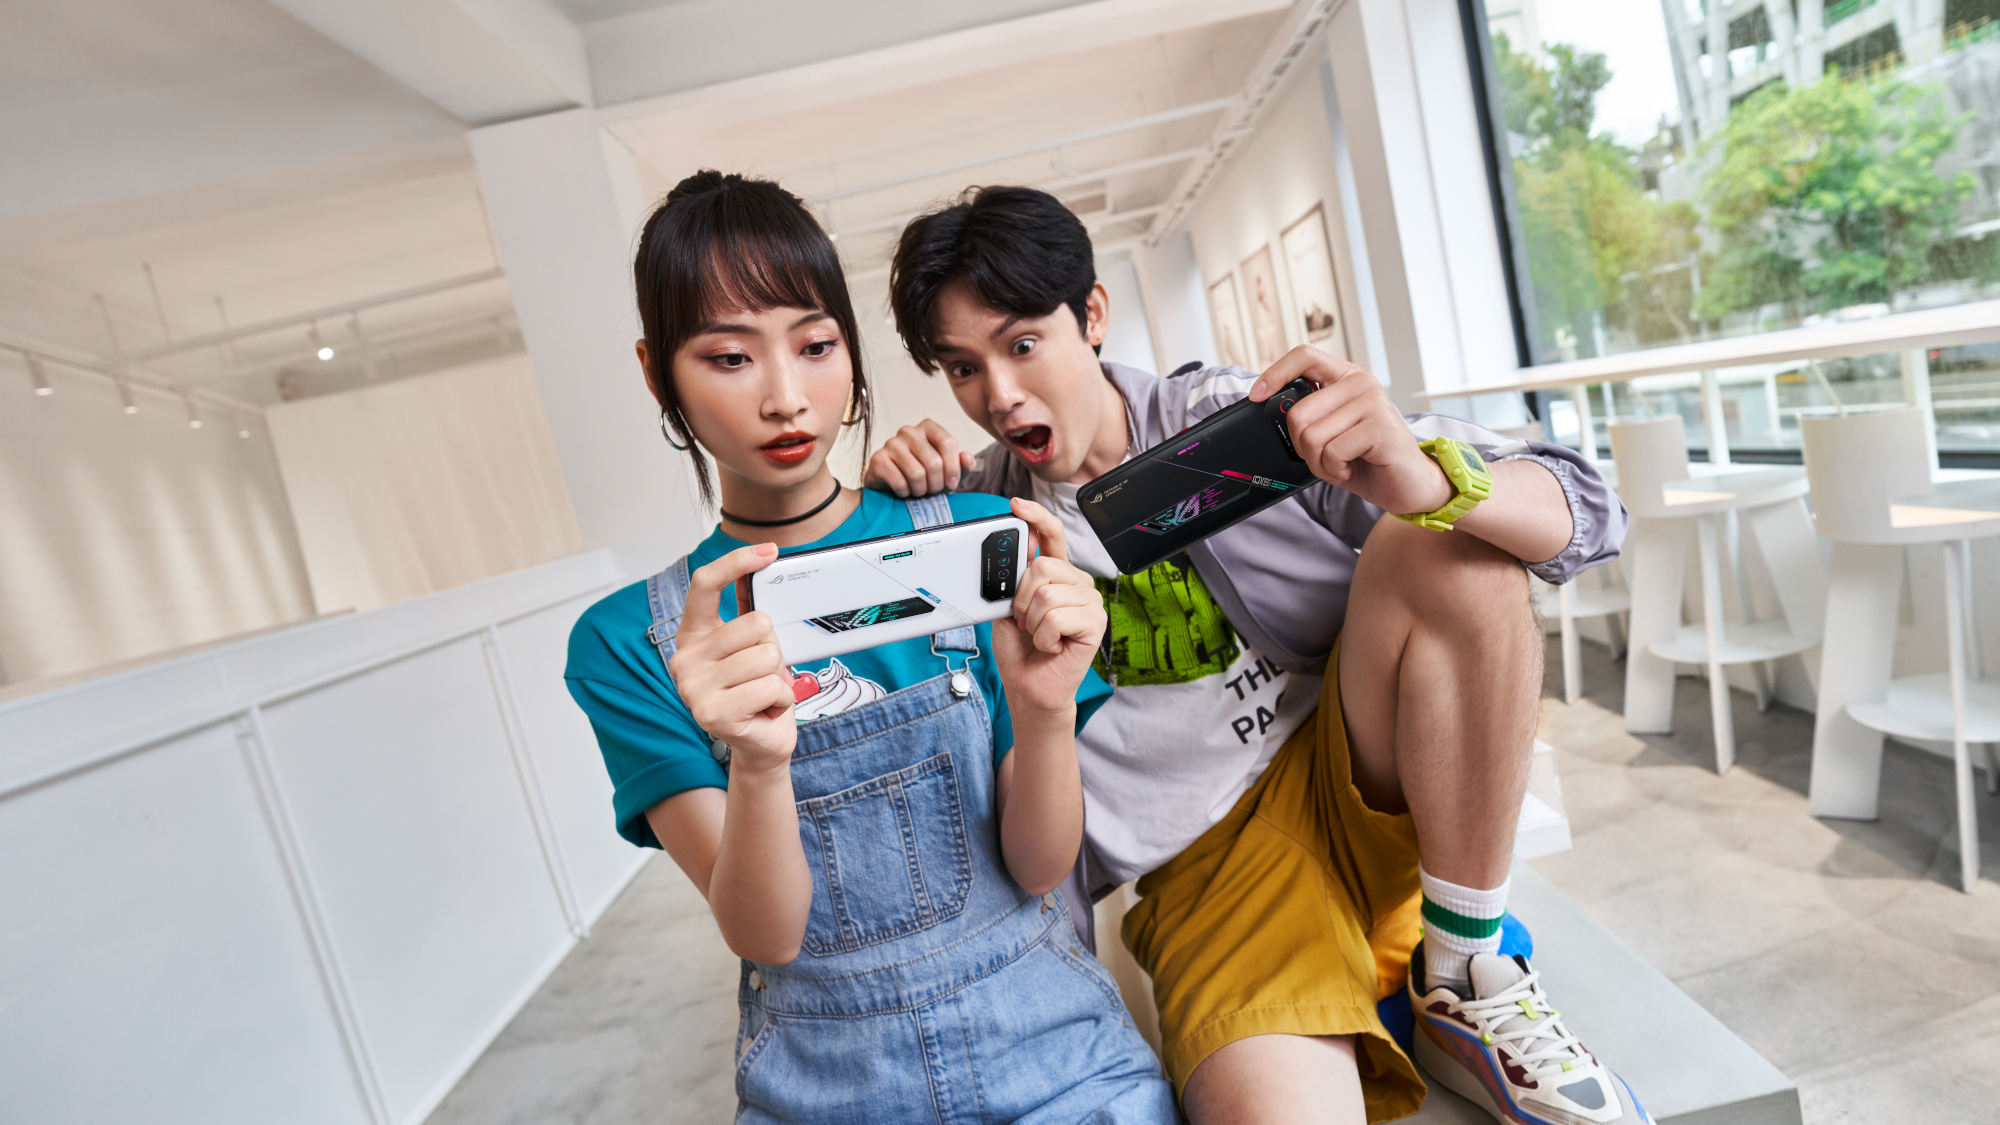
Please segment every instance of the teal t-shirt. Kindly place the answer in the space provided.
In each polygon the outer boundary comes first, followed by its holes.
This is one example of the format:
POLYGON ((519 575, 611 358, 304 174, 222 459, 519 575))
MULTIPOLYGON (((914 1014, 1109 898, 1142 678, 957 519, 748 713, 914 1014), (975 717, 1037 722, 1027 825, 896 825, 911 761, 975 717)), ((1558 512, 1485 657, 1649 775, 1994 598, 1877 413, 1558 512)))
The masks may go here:
MULTIPOLYGON (((635 845, 660 846, 643 814, 653 805, 680 792, 699 787, 727 788, 727 772, 712 756, 711 741, 697 726, 668 676, 657 648, 646 637, 652 618, 643 581, 608 595, 585 611, 571 631, 565 675, 569 692, 590 719, 613 787, 617 830, 635 845)), ((795 669, 796 714, 802 722, 837 713, 941 675, 946 666, 925 637, 871 648, 795 669)), ((864 489, 860 505, 836 530, 818 541, 784 549, 784 554, 913 530, 908 504, 882 492, 864 489)), ((1014 742, 1007 707, 992 655, 991 624, 976 626, 981 655, 970 668, 992 716, 993 761, 996 769, 1014 742)), ((1009 501, 993 495, 962 493, 948 497, 955 521, 1007 513, 1009 501)), ((1090 671, 1076 692, 1078 729, 1111 693, 1107 684, 1090 671)), ((717 529, 688 556, 694 570, 745 544, 717 529)), ((733 589, 721 594, 720 615, 726 622, 737 614, 733 589)))

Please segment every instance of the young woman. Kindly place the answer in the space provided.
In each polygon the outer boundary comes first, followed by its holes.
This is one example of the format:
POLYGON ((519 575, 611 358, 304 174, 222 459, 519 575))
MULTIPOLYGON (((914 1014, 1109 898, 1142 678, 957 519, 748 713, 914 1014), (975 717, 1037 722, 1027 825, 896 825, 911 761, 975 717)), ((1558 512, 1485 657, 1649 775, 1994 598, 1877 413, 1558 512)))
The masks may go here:
POLYGON ((825 461, 843 426, 867 423, 868 401, 852 308, 832 244, 798 200, 773 183, 705 171, 681 181, 644 226, 634 268, 644 335, 636 350, 670 442, 691 452, 704 498, 720 497, 721 525, 688 556, 655 578, 611 594, 584 613, 571 635, 567 684, 590 718, 614 784, 618 830, 635 844, 663 846, 705 895, 728 945, 743 958, 736 1081, 740 1121, 885 1122, 899 1121, 1174 1122, 1173 1096, 1105 971, 1078 943, 1058 887, 1080 847, 1082 807, 1074 731, 1109 691, 1088 669, 1106 621, 1090 579, 1067 561, 1061 523, 1030 501, 1011 504, 1040 541, 1008 620, 850 654, 813 668, 788 668, 765 615, 736 612, 739 583, 789 549, 808 549, 1010 510, 1007 500, 969 494, 923 505, 840 487, 825 461))

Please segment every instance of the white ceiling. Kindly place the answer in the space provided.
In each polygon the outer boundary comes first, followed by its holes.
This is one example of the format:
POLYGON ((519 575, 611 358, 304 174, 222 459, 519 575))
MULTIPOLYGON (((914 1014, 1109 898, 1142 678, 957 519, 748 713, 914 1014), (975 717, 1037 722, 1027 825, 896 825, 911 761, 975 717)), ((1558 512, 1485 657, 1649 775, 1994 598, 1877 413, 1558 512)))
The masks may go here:
POLYGON ((579 25, 668 7, 685 0, 550 0, 572 22, 579 25))
MULTIPOLYGON (((493 268, 492 250, 461 121, 264 0, 13 0, 8 38, 34 47, 13 52, 0 78, 0 197, 0 338, 101 356, 109 350, 90 295, 104 294, 127 352, 164 341, 140 263, 151 263, 174 339, 215 330, 218 294, 239 326, 493 268)), ((882 40, 787 71, 605 109, 605 122, 654 169, 660 190, 696 167, 715 166, 772 176, 809 198, 957 164, 976 164, 817 204, 857 273, 881 266, 895 230, 856 230, 893 221, 975 182, 1038 182, 1208 144, 1220 117, 1215 112, 994 161, 984 158, 1241 92, 1246 74, 1288 17, 1278 0, 1001 0, 940 6, 877 0, 834 7, 882 40), (944 25, 1008 18, 991 32, 943 34, 913 45, 894 33, 897 17, 919 8, 944 25)), ((505 314, 510 308, 504 279, 363 316, 375 337, 505 314)), ((1130 212, 1160 204, 1187 170, 1184 162, 1060 188, 1080 211, 1130 212)), ((548 0, 587 35, 607 22, 709 18, 718 0, 548 0)), ((155 365, 155 375, 212 386, 233 360, 208 350, 155 365)), ((311 350, 301 329, 242 343, 246 364, 311 350)), ((800 0, 731 0, 744 24, 801 12, 800 0)), ((1134 236, 1148 217, 1096 227, 1100 243, 1134 236)), ((269 376, 219 387, 258 400, 273 394, 269 376)), ((756 56, 727 61, 746 76, 772 69, 756 56)))
MULTIPOLYGON (((717 167, 773 177, 809 200, 838 195, 817 208, 835 232, 880 225, 935 204, 972 184, 1071 181, 1057 192, 1076 204, 1107 205, 1113 213, 1140 210, 1163 202, 1186 169, 1182 163, 1096 180, 1074 176, 1153 156, 1207 146, 1221 115, 1212 113, 1001 159, 988 159, 1242 92, 1245 76, 1286 19, 1281 8, 1156 34, 1130 36, 1067 51, 1063 39, 1035 41, 1018 57, 993 58, 974 45, 951 57, 926 59, 910 70, 935 77, 915 82, 875 72, 865 81, 836 80, 819 83, 803 94, 783 83, 760 84, 769 94, 679 99, 642 115, 612 118, 611 129, 660 174, 662 188, 699 167, 717 167), (951 169, 859 194, 853 189, 934 169, 951 169)), ((893 228, 842 239, 842 252, 851 269, 867 270, 884 264, 896 233, 893 228)), ((1100 243, 1138 234, 1148 220, 1096 228, 1100 243)))
POLYGON ((460 139, 464 127, 431 103, 261 0, 9 0, 5 7, 7 63, 0 71, 0 240, 15 238, 7 228, 24 221, 30 227, 52 213, 242 180, 361 154, 460 139))

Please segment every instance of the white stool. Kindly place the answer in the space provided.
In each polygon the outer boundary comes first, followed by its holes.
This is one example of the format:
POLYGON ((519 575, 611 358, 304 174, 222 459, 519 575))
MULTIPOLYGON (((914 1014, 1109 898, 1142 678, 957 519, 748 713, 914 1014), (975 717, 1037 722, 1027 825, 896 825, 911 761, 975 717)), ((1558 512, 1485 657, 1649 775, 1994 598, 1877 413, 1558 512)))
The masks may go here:
POLYGON ((1536 601, 1545 612, 1552 593, 1558 619, 1565 704, 1575 704, 1580 697, 1580 645, 1577 627, 1578 620, 1601 616, 1607 618, 1613 660, 1624 655, 1625 645, 1622 616, 1630 607, 1629 591, 1613 581, 1612 573, 1618 565, 1614 562, 1592 569, 1559 586, 1552 586, 1530 575, 1536 601), (1595 582, 1587 588, 1585 582, 1595 582))
MULTIPOLYGON (((1971 606, 1971 541, 2000 535, 2000 481, 1975 481, 1933 487, 1924 414, 1912 409, 1801 421, 1805 461, 1811 482, 1818 533, 1833 542, 1809 797, 1811 811, 1819 816, 1873 819, 1877 814, 1883 736, 1949 742, 1952 746, 1963 888, 1970 891, 1978 879, 1979 865, 1970 744, 2000 742, 2000 683, 1982 680, 1971 606), (1948 672, 1890 679, 1907 546, 1941 543, 1948 672)), ((1986 756, 1989 785, 1996 779, 1990 744, 1986 756)))
MULTIPOLYGON (((1808 487, 1804 471, 1787 467, 1717 471, 1690 483, 1683 425, 1678 415, 1609 426, 1623 497, 1635 521, 1624 548, 1631 584, 1631 617, 1625 699, 1626 729, 1635 732, 1670 732, 1676 664, 1706 665, 1718 773, 1734 765, 1734 743, 1726 665, 1754 664, 1759 708, 1769 705, 1770 674, 1763 664, 1816 646, 1825 598, 1823 567, 1803 499, 1808 487), (1774 620, 1754 621, 1746 603, 1740 624, 1725 622, 1720 525, 1728 513, 1738 513, 1767 564, 1782 615, 1774 620), (1704 612, 1700 625, 1682 625, 1681 608, 1686 559, 1691 533, 1698 545, 1704 612)), ((1808 678, 1817 677, 1818 661, 1806 661, 1808 678)))

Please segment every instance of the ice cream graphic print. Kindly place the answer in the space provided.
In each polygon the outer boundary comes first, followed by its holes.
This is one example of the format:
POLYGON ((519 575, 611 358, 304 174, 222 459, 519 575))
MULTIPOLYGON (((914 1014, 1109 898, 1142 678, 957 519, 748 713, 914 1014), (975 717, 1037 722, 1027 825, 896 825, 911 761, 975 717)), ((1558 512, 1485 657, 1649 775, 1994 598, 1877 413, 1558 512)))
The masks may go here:
POLYGON ((859 705, 885 698, 888 693, 879 683, 853 673, 836 657, 824 668, 817 671, 797 670, 793 682, 796 721, 805 722, 841 713, 859 705))

